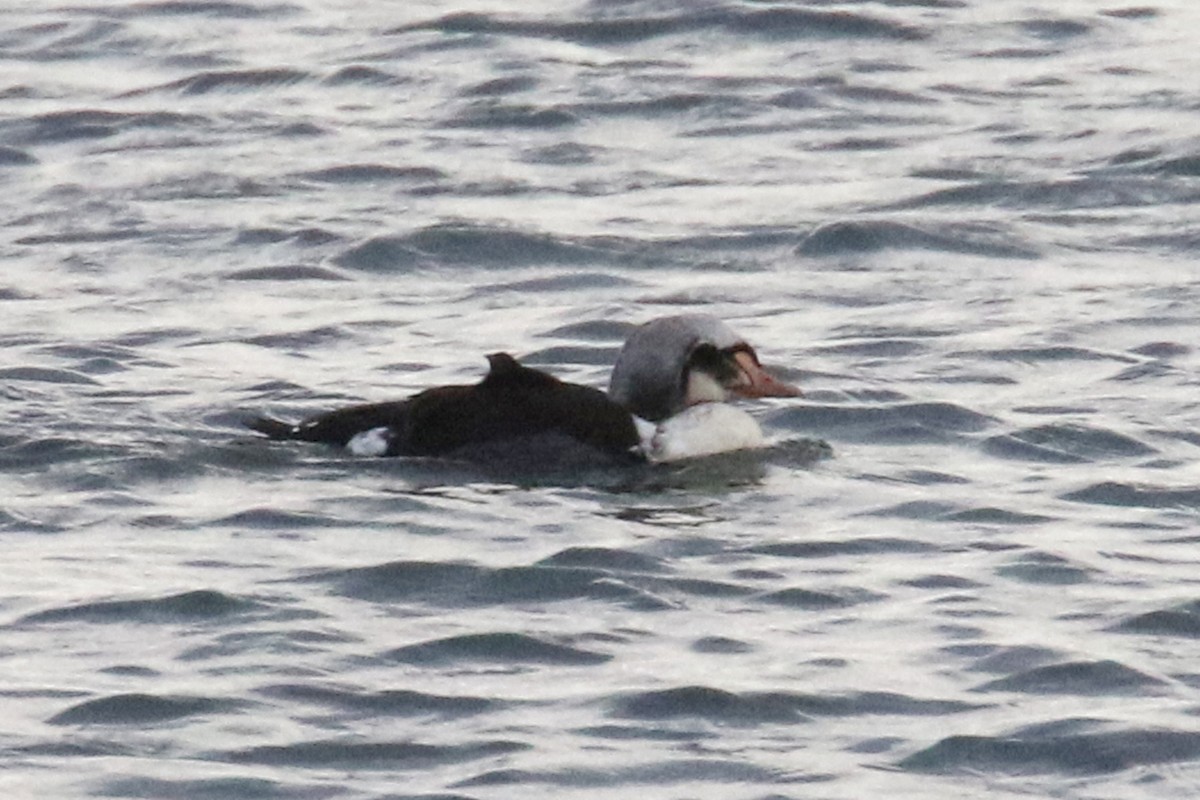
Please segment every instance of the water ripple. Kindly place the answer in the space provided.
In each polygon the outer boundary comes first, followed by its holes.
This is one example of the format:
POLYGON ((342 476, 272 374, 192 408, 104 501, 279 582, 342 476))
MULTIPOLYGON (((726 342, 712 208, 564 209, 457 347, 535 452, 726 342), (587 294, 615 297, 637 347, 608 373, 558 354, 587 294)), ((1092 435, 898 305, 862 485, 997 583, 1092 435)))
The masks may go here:
POLYGON ((270 0, 108 0, 86 3, 7 3, 0 39, 0 177, 9 209, 0 243, 0 524, 6 553, 0 679, 6 726, 0 767, 7 782, 50 796, 334 798, 391 795, 466 799, 491 795, 753 797, 1003 796, 1192 797, 1200 767, 1195 720, 1200 426, 1196 398, 1200 150, 1190 132, 1200 93, 1186 78, 1200 13, 1186 2, 1104 8, 933 0, 862 3, 595 1, 575 7, 270 0), (721 316, 806 397, 740 403, 764 427, 770 447, 659 467, 585 471, 536 454, 528 474, 421 459, 373 459, 258 440, 241 427, 246 413, 303 414, 478 378, 481 355, 501 347, 566 378, 601 388, 629 331, 654 316, 694 312, 721 316))
POLYGON ((924 700, 891 693, 873 692, 844 696, 823 696, 776 692, 770 693, 736 693, 705 686, 688 686, 633 694, 614 701, 613 714, 618 717, 656 720, 683 717, 696 717, 714 722, 748 724, 794 724, 808 721, 813 716, 903 715, 940 716, 964 712, 976 708, 972 703, 924 700))
POLYGON ((290 800, 323 800, 343 794, 343 788, 328 786, 318 782, 307 783, 295 780, 281 781, 252 777, 235 777, 192 779, 172 779, 133 776, 109 778, 96 788, 96 794, 103 797, 144 798, 148 800, 203 800, 233 797, 290 800))
POLYGON ((798 783, 806 780, 790 773, 753 764, 746 761, 717 758, 671 759, 606 769, 581 769, 573 767, 566 769, 520 770, 514 769, 492 770, 458 783, 455 787, 526 785, 546 784, 564 789, 600 789, 609 787, 616 783, 626 783, 632 785, 658 785, 691 784, 697 781, 737 785, 749 782, 759 784, 798 783))
POLYGON ((1114 431, 1069 423, 1057 423, 1038 426, 990 438, 982 444, 986 452, 1001 457, 1052 463, 1079 463, 1148 456, 1156 453, 1155 449, 1134 438, 1114 431))
POLYGON ((338 740, 323 740, 272 746, 263 746, 219 754, 220 759, 234 763, 282 766, 305 769, 337 769, 424 770, 447 764, 454 764, 516 753, 530 749, 528 744, 506 740, 481 741, 452 745, 437 745, 414 742, 350 742, 338 740))
POLYGON ((1079 694, 1091 697, 1116 694, 1141 695, 1165 685, 1164 681, 1110 660, 1091 662, 1087 661, 1043 666, 988 682, 975 688, 979 692, 1006 691, 1045 694, 1079 694))
POLYGON ((474 662, 514 664, 536 664, 570 666, 589 666, 603 663, 611 659, 609 655, 554 642, 525 634, 492 632, 488 633, 463 635, 427 641, 394 649, 383 654, 384 658, 407 663, 434 666, 456 665, 474 662))
POLYGON ((811 404, 774 412, 769 416, 772 424, 797 432, 803 432, 837 440, 884 442, 939 442, 967 433, 976 433, 993 425, 996 421, 988 416, 952 403, 919 402, 890 405, 821 405, 811 404))
POLYGON ((356 245, 335 258, 335 262, 346 268, 370 271, 411 268, 429 264, 487 266, 499 267, 536 264, 586 264, 603 260, 607 250, 604 246, 538 233, 476 225, 447 224, 428 227, 405 235, 376 237, 356 245))
POLYGON ((437 715, 443 717, 480 714, 494 711, 503 704, 491 699, 479 697, 434 695, 410 690, 388 690, 368 692, 325 685, 284 684, 265 687, 259 690, 262 695, 279 700, 316 705, 372 716, 378 714, 401 716, 437 715))
POLYGON ((1176 508, 1195 509, 1200 508, 1200 487, 1173 488, 1116 481, 1104 481, 1065 494, 1063 498, 1076 502, 1108 506, 1119 506, 1166 509, 1176 508))
POLYGON ((430 30, 448 34, 487 34, 562 39, 590 45, 616 45, 633 43, 652 38, 714 29, 734 34, 778 38, 838 37, 919 40, 926 36, 919 28, 860 13, 837 11, 830 12, 796 8, 755 9, 726 6, 674 16, 646 16, 621 19, 597 19, 567 22, 502 17, 476 13, 459 13, 390 30, 390 34, 402 34, 414 31, 430 30))
POLYGON ((200 72, 175 81, 135 92, 133 96, 158 92, 177 92, 183 95, 201 95, 216 92, 257 91, 267 87, 273 87, 298 83, 313 78, 311 74, 292 68, 279 67, 259 69, 210 71, 200 72))
POLYGON ((1200 735, 1192 732, 1135 728, 1126 730, 1058 736, 951 736, 899 763, 903 769, 927 773, 959 773, 968 771, 977 773, 1026 775, 1046 773, 1058 775, 1096 775, 1164 763, 1190 761, 1200 757, 1200 735))
POLYGON ((135 622, 153 623, 216 620, 262 608, 262 603, 210 590, 194 590, 178 594, 146 599, 99 601, 48 609, 23 616, 17 622, 22 625, 69 622, 108 623, 135 622))
POLYGON ((1033 259, 1038 257, 1038 251, 1027 243, 1015 241, 1011 235, 973 225, 956 224, 930 230, 913 225, 889 220, 849 220, 825 223, 807 235, 796 251, 799 255, 820 257, 862 254, 892 249, 912 249, 971 254, 1003 258, 1033 259))
POLYGON ((1113 629, 1121 632, 1144 635, 1189 638, 1200 638, 1200 601, 1194 601, 1179 606, 1151 611, 1130 617, 1119 624, 1113 629))
POLYGON ((195 715, 206 715, 239 709, 242 704, 234 701, 203 697, 159 696, 144 694, 120 694, 88 701, 64 710, 47 721, 51 725, 147 725, 175 720, 195 715))

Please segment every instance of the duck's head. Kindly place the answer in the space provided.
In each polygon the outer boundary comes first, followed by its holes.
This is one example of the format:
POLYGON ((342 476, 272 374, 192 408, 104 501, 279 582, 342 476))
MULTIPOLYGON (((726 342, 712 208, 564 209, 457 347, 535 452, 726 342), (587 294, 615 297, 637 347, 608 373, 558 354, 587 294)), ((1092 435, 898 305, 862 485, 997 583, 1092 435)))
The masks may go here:
POLYGON ((801 389, 774 377, 763 369, 753 348, 721 321, 709 315, 695 314, 659 318, 637 327, 624 345, 614 367, 608 391, 612 399, 643 419, 659 422, 697 403, 726 401, 734 397, 778 397, 801 396, 801 389))

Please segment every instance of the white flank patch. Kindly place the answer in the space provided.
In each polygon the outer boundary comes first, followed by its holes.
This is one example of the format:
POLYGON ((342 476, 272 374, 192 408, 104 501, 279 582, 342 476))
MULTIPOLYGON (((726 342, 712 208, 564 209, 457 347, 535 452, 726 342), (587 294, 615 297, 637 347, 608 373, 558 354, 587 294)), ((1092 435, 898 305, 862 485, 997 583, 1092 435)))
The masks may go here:
POLYGON ((631 415, 641 442, 639 449, 643 452, 647 452, 653 438, 658 430, 658 425, 635 415, 631 415))
POLYGON ((357 434, 347 442, 346 449, 355 456, 381 456, 385 455, 392 438, 390 429, 386 426, 370 429, 357 434))
POLYGON ((764 447, 765 443, 760 427, 750 414, 725 403, 703 403, 688 408, 656 425, 634 417, 642 441, 641 450, 649 461, 658 463, 675 461, 735 450, 764 447))

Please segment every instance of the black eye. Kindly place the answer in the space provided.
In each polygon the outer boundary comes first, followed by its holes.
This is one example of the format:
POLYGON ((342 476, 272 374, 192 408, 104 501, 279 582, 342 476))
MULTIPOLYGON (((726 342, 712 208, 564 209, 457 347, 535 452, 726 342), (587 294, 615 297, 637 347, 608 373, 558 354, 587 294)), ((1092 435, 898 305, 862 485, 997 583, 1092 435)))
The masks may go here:
POLYGON ((723 350, 710 343, 703 343, 696 346, 692 351, 688 359, 687 366, 682 377, 685 385, 689 374, 692 370, 700 370, 712 376, 721 384, 727 384, 737 379, 739 370, 732 357, 738 348, 723 350))

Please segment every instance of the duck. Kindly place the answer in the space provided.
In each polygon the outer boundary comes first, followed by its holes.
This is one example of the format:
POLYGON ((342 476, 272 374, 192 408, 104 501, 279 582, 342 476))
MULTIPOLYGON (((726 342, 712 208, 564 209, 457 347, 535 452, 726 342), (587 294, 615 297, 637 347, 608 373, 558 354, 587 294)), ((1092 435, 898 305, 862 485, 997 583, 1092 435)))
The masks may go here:
POLYGON ((447 458, 481 462, 518 455, 531 464, 562 464, 565 451, 604 463, 665 463, 765 445, 765 439, 755 418, 729 402, 739 398, 800 397, 802 390, 765 370, 754 348, 720 319, 703 313, 659 317, 634 328, 617 356, 606 391, 562 380, 546 372, 523 365, 508 352, 487 355, 488 372, 477 384, 431 387, 402 400, 360 404, 321 413, 293 423, 262 415, 244 420, 247 427, 271 440, 313 442, 341 448, 356 456, 447 458))

